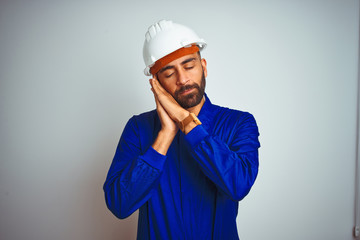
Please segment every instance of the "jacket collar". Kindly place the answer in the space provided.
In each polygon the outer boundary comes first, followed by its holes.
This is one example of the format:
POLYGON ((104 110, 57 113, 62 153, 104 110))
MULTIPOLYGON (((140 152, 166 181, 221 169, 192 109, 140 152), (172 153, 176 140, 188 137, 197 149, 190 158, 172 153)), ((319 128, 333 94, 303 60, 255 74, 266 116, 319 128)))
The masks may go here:
POLYGON ((205 94, 205 100, 204 104, 201 109, 198 116, 199 119, 202 123, 206 130, 208 130, 208 127, 210 127, 212 123, 216 113, 215 105, 212 104, 206 93, 205 94))

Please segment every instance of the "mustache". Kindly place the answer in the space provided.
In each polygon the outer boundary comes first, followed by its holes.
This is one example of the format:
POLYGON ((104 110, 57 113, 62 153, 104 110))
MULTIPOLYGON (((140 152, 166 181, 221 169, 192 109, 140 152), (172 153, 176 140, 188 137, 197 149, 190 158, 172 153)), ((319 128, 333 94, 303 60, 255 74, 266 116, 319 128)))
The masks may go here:
POLYGON ((181 94, 182 93, 188 90, 195 88, 199 90, 200 90, 200 86, 199 88, 198 84, 194 83, 196 84, 182 86, 181 88, 176 91, 175 90, 175 95, 181 94))

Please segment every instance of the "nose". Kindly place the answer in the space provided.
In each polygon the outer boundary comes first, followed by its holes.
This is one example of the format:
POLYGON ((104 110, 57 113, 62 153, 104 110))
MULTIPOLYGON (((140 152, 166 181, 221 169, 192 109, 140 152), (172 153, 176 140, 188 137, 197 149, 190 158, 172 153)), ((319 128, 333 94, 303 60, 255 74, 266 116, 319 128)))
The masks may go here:
POLYGON ((177 84, 180 85, 184 85, 189 81, 189 77, 187 73, 184 69, 179 69, 177 75, 177 84))

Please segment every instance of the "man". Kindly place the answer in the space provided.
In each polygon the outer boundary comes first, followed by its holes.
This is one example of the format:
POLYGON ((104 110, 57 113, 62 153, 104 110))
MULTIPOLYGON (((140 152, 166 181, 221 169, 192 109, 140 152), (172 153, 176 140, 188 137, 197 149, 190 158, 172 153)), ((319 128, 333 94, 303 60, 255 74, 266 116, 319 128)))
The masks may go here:
POLYGON ((138 239, 238 239, 236 220, 238 209, 238 202, 246 196, 255 181, 258 170, 258 128, 252 115, 248 113, 221 107, 212 104, 204 92, 207 73, 207 61, 201 58, 199 51, 206 46, 205 40, 201 39, 190 29, 182 25, 163 20, 151 25, 146 35, 143 52, 146 66, 145 74, 154 76, 149 80, 156 104, 156 110, 131 117, 123 132, 105 183, 104 188, 107 206, 118 218, 126 218, 139 208, 138 239))

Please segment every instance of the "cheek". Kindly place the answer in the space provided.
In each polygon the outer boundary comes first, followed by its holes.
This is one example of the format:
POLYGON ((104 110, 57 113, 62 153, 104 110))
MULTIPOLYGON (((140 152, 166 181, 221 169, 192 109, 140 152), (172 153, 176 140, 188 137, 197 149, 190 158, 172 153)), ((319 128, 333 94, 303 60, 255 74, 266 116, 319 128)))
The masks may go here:
POLYGON ((203 72, 202 68, 200 68, 200 69, 196 74, 196 76, 194 76, 194 81, 196 81, 196 83, 200 85, 200 84, 202 80, 203 72))
POLYGON ((160 81, 159 79, 159 81, 164 89, 169 93, 172 95, 173 95, 176 89, 176 84, 174 84, 170 81, 160 81))

